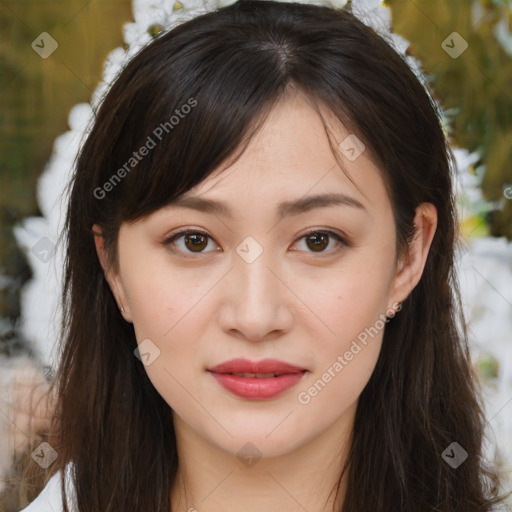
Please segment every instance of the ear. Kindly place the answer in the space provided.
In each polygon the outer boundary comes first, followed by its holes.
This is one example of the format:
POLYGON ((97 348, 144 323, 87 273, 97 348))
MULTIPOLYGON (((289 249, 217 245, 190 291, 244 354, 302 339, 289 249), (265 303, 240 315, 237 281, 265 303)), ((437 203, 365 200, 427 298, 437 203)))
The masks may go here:
POLYGON ((437 226, 437 211, 434 205, 430 203, 423 203, 417 207, 414 222, 416 232, 412 241, 410 242, 408 252, 400 259, 393 281, 390 296, 394 298, 394 304, 399 303, 406 299, 421 279, 422 274, 437 226))
POLYGON ((105 278, 113 294, 122 315, 126 321, 131 322, 131 315, 120 275, 114 272, 108 265, 108 255, 104 245, 104 241, 102 229, 98 224, 94 224, 92 228, 94 235, 94 239, 96 250, 99 260, 104 272, 105 278))

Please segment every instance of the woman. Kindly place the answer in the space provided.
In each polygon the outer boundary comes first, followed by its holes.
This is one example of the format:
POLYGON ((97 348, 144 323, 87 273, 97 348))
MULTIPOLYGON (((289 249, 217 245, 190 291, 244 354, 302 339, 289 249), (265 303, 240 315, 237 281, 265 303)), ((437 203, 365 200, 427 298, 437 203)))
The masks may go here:
POLYGON ((457 230, 448 150, 432 99, 405 63, 388 44, 346 10, 303 4, 243 0, 191 20, 156 38, 127 65, 105 97, 77 161, 68 210, 62 358, 54 385, 58 399, 49 444, 58 456, 48 467, 53 477, 46 490, 70 483, 70 508, 79 511, 344 511, 487 511, 499 503, 497 474, 484 463, 482 448, 485 421, 469 355, 453 265, 457 230))

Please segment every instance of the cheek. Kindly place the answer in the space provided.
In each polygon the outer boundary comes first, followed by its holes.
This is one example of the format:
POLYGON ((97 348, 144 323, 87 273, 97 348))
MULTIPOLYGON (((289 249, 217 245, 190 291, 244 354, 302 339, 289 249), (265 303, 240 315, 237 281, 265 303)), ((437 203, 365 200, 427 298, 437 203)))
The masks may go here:
POLYGON ((154 263, 139 267, 138 271, 131 272, 124 283, 132 317, 136 337, 141 353, 144 347, 148 348, 151 355, 151 363, 144 366, 145 370, 154 387, 170 406, 180 409, 180 405, 187 400, 180 383, 185 385, 193 368, 193 363, 197 358, 200 333, 212 316, 205 308, 209 307, 207 293, 215 280, 199 279, 196 271, 173 270, 169 265, 154 263))
POLYGON ((346 265, 343 270, 336 273, 326 274, 324 278, 318 279, 318 274, 313 282, 304 281, 304 294, 307 290, 308 302, 326 326, 326 335, 321 338, 334 349, 342 349, 362 332, 378 323, 381 328, 381 315, 385 315, 388 308, 388 301, 390 268, 384 264, 376 262, 369 266, 364 263, 363 257, 346 265))
POLYGON ((315 364, 311 373, 298 391, 298 402, 307 407, 308 413, 315 417, 323 415, 326 422, 334 421, 356 402, 371 376, 379 356, 385 327, 386 300, 387 282, 379 272, 359 272, 354 268, 334 283, 325 286, 322 294, 317 294, 312 298, 316 304, 316 309, 327 327, 322 331, 326 334, 315 338, 315 364))
POLYGON ((385 318, 387 307, 389 280, 392 262, 383 257, 377 262, 368 251, 368 258, 360 254, 355 258, 347 259, 342 270, 319 279, 317 275, 314 283, 304 283, 304 290, 309 290, 308 295, 312 310, 316 312, 326 327, 322 329, 323 335, 315 338, 315 367, 301 388, 305 393, 299 403, 315 402, 319 415, 323 406, 328 403, 337 404, 336 409, 346 407, 356 400, 370 378, 379 356, 384 331, 386 325, 385 318), (322 397, 314 398, 321 393, 322 397))
POLYGON ((159 258, 149 262, 139 259, 139 264, 135 264, 137 260, 133 259, 134 265, 126 273, 128 278, 123 280, 126 294, 138 340, 148 337, 153 337, 165 344, 175 330, 184 323, 190 322, 190 313, 196 313, 201 308, 201 298, 206 294, 209 282, 207 276, 199 279, 198 274, 189 269, 181 270, 174 268, 168 263, 159 258))

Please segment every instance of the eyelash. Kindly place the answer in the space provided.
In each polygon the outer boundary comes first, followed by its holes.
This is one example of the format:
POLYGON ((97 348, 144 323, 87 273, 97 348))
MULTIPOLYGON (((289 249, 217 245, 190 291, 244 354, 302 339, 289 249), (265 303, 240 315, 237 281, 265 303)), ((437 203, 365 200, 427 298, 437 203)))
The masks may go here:
MULTIPOLYGON (((337 233, 333 231, 325 229, 314 229, 305 233, 296 240, 300 240, 314 234, 319 234, 326 235, 334 239, 341 244, 341 247, 327 252, 321 251, 316 254, 328 254, 333 252, 336 253, 344 247, 350 247, 351 245, 347 240, 337 233)), ((161 242, 164 247, 170 246, 178 239, 189 234, 198 234, 210 239, 213 240, 213 238, 203 231, 196 229, 186 229, 171 235, 161 242)), ((197 255, 206 253, 202 252, 192 253, 194 252, 183 253, 183 251, 172 248, 170 250, 175 253, 180 252, 184 255, 185 258, 193 258, 197 255)), ((312 254, 316 253, 313 251, 306 251, 312 254)))

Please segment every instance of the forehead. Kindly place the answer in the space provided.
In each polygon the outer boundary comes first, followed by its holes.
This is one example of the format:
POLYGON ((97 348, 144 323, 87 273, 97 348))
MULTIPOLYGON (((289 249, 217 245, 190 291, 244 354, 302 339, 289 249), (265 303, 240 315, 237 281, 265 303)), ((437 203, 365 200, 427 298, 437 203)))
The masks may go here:
POLYGON ((207 178, 187 192, 182 197, 204 197, 233 204, 233 210, 252 208, 266 208, 273 204, 311 195, 330 193, 342 193, 363 205, 370 212, 378 213, 391 208, 381 171, 371 158, 362 141, 342 124, 329 110, 320 105, 321 117, 308 98, 301 94, 287 95, 273 107, 259 131, 255 134, 238 160, 229 159, 212 172, 207 178), (329 144, 322 117, 327 126, 335 154, 329 144))

